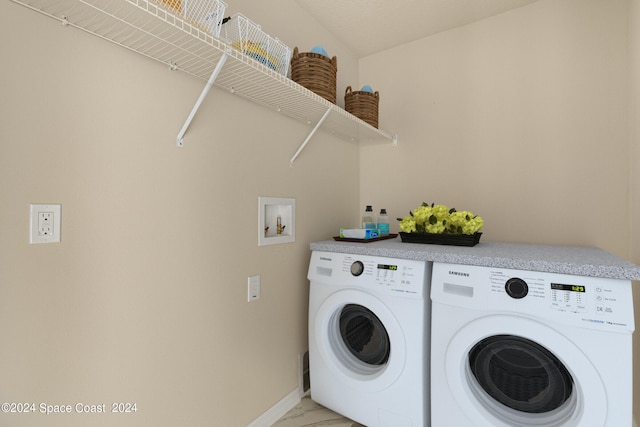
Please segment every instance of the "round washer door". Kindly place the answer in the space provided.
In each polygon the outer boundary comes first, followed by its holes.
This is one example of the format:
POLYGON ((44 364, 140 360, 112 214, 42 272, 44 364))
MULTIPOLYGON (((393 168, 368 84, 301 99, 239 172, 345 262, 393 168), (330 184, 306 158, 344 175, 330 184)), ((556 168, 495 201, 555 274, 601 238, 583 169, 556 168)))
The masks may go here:
POLYGON ((314 325, 315 339, 319 354, 334 376, 344 382, 346 386, 357 390, 371 392, 385 389, 398 379, 403 371, 406 359, 406 346, 403 331, 394 315, 381 300, 366 292, 351 290, 343 290, 330 295, 321 305, 316 313, 314 325))
POLYGON ((594 366, 582 351, 565 336, 545 324, 521 317, 506 315, 494 315, 477 319, 464 326, 452 338, 445 352, 445 367, 448 385, 459 406, 470 419, 486 419, 491 426, 583 426, 587 419, 590 425, 604 425, 606 418, 607 398, 603 382, 594 366))

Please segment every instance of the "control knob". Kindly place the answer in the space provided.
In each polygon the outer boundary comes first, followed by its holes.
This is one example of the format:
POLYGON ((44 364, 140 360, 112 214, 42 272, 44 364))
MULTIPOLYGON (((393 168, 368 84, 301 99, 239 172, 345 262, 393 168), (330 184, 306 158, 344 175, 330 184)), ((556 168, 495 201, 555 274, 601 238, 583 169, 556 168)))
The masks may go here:
POLYGON ((351 274, 354 276, 360 276, 364 271, 364 264, 360 261, 355 261, 351 266, 350 271, 351 269, 351 274))
POLYGON ((507 294, 511 297, 515 299, 520 299, 525 297, 528 293, 528 287, 527 283, 523 280, 519 278, 510 278, 505 285, 505 290, 507 294))

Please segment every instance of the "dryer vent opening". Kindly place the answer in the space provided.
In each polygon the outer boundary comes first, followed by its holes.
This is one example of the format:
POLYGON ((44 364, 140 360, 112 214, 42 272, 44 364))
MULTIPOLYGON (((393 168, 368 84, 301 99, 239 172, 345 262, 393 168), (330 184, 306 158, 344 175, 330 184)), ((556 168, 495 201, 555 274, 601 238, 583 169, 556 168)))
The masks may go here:
POLYGON ((377 316, 368 309, 362 306, 354 304, 349 304, 344 307, 341 312, 339 326, 341 336, 346 346, 353 355, 361 361, 371 365, 383 365, 387 363, 390 352, 390 342, 388 334, 384 326, 377 316))
POLYGON ((306 392, 310 390, 310 374, 309 357, 309 353, 310 352, 306 351, 299 356, 300 372, 300 388, 302 393, 306 395, 306 392))
POLYGON ((475 345, 469 353, 469 368, 483 390, 500 403, 516 410, 528 413, 546 413, 562 407, 570 398, 573 390, 573 380, 569 372, 559 359, 544 347, 530 340, 518 336, 500 335, 486 338, 475 345))

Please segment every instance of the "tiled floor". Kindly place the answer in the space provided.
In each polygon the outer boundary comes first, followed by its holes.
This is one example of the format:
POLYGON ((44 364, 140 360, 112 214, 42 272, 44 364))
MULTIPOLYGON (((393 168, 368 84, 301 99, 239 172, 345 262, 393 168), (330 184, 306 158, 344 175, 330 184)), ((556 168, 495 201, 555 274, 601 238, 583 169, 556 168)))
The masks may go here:
POLYGON ((365 427, 360 424, 343 417, 319 405, 311 400, 309 396, 305 396, 298 405, 291 410, 271 427, 322 427, 326 426, 337 427, 365 427))

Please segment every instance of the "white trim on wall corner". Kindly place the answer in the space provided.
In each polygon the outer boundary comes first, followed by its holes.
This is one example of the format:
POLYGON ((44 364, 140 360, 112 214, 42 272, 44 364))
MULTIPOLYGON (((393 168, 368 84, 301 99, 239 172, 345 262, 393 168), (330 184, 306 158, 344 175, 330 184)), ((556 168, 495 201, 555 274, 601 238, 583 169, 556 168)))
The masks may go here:
POLYGON ((248 427, 269 427, 271 426, 290 410, 294 408, 301 400, 301 392, 299 388, 296 388, 272 407, 247 426, 248 427))

